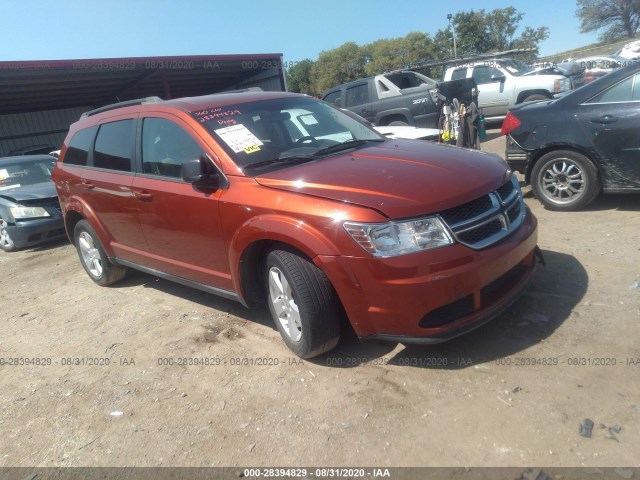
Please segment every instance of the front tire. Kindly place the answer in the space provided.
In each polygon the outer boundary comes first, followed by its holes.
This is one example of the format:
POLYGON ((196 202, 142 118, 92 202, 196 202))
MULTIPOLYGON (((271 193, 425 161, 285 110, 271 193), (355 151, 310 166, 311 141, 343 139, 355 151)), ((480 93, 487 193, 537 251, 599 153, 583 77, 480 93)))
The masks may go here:
POLYGON ((11 238, 6 228, 7 223, 4 219, 0 219, 0 249, 6 252, 10 252, 15 250, 16 248, 15 244, 11 238))
POLYGON ((74 229, 74 242, 83 267, 92 280, 99 285, 104 286, 110 285, 122 279, 126 274, 126 268, 121 266, 112 264, 107 257, 96 233, 86 220, 81 220, 76 225, 74 229))
POLYGON ((576 211, 591 203, 600 193, 601 187, 597 169, 593 162, 583 155, 573 151, 563 150, 556 150, 542 156, 533 167, 531 181, 532 188, 536 196, 547 209, 559 211, 576 211))
POLYGON ((292 252, 281 250, 274 250, 267 255, 265 270, 269 310, 278 330, 287 346, 297 355, 302 358, 312 358, 332 349, 338 342, 340 335, 341 308, 337 295, 326 275, 311 262, 292 252))

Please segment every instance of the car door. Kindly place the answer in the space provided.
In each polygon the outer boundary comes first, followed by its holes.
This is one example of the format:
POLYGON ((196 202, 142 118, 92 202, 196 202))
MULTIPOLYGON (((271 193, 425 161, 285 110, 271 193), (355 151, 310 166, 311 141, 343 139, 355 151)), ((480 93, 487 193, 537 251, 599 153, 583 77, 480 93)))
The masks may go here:
POLYGON ((577 115, 580 126, 591 141, 593 149, 601 160, 604 188, 613 189, 640 188, 640 73, 636 73, 599 93, 583 104, 578 106, 577 115))
POLYGON ((369 82, 366 81, 347 87, 345 92, 344 107, 354 112, 372 122, 375 120, 375 112, 372 111, 371 106, 371 97, 369 89, 369 82))
POLYGON ((158 114, 141 119, 138 152, 140 173, 134 179, 132 188, 137 200, 137 212, 148 246, 146 265, 166 273, 227 290, 232 290, 228 256, 225 249, 220 218, 218 200, 222 191, 202 191, 181 179, 181 166, 184 162, 198 158, 207 152, 207 146, 187 124, 175 116, 158 114))
POLYGON ((509 102, 511 95, 512 86, 510 81, 510 76, 493 66, 478 65, 473 68, 472 77, 475 81, 478 87, 478 98, 479 108, 483 108, 483 114, 488 117, 505 115, 509 107, 509 102))
POLYGON ((74 163, 80 167, 73 176, 71 189, 81 197, 92 215, 91 221, 100 233, 101 240, 108 243, 117 257, 133 261, 141 259, 138 253, 146 248, 146 243, 138 222, 136 200, 131 189, 134 176, 134 165, 133 161, 137 118, 116 117, 100 125, 95 136, 95 127, 77 133, 69 145, 70 154, 65 159, 68 169, 74 170, 73 162, 79 157, 84 163, 74 163), (85 157, 82 152, 91 152, 85 157))

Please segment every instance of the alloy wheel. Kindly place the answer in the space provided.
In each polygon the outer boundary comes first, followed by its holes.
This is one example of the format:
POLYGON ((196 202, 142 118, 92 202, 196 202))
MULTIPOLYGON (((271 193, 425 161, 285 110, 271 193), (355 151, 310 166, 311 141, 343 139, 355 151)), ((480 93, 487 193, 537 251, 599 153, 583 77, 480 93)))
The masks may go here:
POLYGON ((578 164, 572 160, 567 158, 558 158, 548 164, 538 180, 540 189, 552 201, 558 203, 569 203, 574 202, 583 194, 585 182, 584 173, 578 164))
POLYGON ((274 311, 283 330, 292 341, 298 342, 302 335, 302 327, 300 313, 297 305, 293 296, 293 290, 288 280, 282 271, 276 267, 271 267, 268 276, 270 302, 272 302, 274 311))
POLYGON ((94 277, 98 278, 102 277, 103 269, 100 253, 91 235, 88 232, 84 231, 79 235, 78 240, 82 260, 87 269, 94 277))

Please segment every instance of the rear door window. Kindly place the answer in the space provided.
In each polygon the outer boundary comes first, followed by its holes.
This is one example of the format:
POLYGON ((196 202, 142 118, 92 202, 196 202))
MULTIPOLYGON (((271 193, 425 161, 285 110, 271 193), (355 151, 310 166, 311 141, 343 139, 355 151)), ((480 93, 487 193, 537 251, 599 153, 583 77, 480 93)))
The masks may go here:
POLYGON ((467 69, 465 68, 457 68, 459 69, 455 69, 452 73, 451 80, 457 80, 466 78, 467 73, 467 69))
POLYGON ((129 119, 103 124, 100 126, 95 143, 93 159, 93 166, 100 168, 128 172, 132 171, 132 155, 135 135, 134 124, 134 119, 129 119))
POLYGON ((597 95, 586 103, 607 103, 624 102, 636 100, 640 100, 640 93, 638 83, 640 80, 640 74, 636 74, 611 87, 603 92, 597 95))
POLYGON ((492 79, 491 80, 493 74, 500 75, 501 73, 499 70, 493 67, 485 66, 476 66, 473 70, 472 77, 478 85, 483 84, 491 83, 492 79))
POLYGON ((361 105, 369 102, 368 85, 367 83, 359 85, 346 89, 346 107, 350 107, 356 105, 361 105))
POLYGON ((324 97, 324 101, 339 106, 339 104, 341 97, 341 92, 339 91, 335 91, 328 94, 324 97))

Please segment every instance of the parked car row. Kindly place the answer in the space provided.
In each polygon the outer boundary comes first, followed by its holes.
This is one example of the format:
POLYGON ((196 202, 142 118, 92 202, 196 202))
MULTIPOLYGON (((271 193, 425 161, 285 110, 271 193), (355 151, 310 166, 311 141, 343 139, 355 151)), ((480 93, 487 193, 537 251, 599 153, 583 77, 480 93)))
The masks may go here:
MULTIPOLYGON (((415 71, 401 70, 357 80, 334 87, 323 93, 322 99, 339 107, 352 111, 377 126, 411 126, 437 128, 440 115, 437 96, 438 82, 415 71)), ((568 91, 584 84, 583 73, 584 68, 576 64, 554 67, 548 66, 542 69, 534 69, 519 60, 503 58, 452 64, 444 69, 441 81, 446 82, 468 78, 474 80, 478 88, 478 105, 488 120, 504 118, 510 106, 529 101, 553 98, 554 94, 568 91)))
POLYGON ((640 62, 629 64, 557 99, 516 106, 510 110, 502 125, 502 134, 507 135, 506 158, 511 168, 524 174, 526 183, 530 183, 536 196, 547 208, 555 210, 575 210, 585 207, 600 193, 623 193, 640 192, 640 62))

